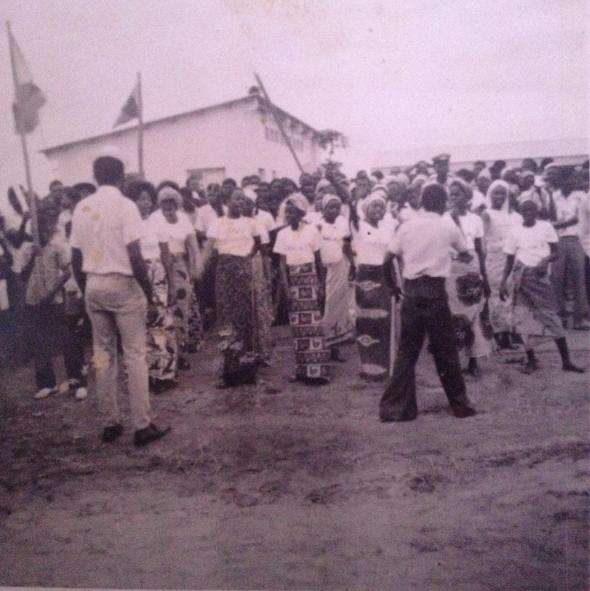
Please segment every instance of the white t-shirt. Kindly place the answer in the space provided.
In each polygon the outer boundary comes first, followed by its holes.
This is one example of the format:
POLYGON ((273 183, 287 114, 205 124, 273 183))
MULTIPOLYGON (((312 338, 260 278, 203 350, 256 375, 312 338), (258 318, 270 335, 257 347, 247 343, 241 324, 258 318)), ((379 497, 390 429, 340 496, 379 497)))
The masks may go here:
POLYGON ((395 232, 395 225, 386 218, 379 223, 377 228, 364 221, 360 220, 358 231, 354 231, 352 245, 357 264, 374 265, 383 265, 387 251, 395 232))
POLYGON ((323 263, 328 264, 337 263, 341 261, 343 257, 343 247, 344 239, 350 236, 350 228, 347 221, 343 216, 339 215, 333 223, 329 223, 323 218, 319 221, 318 227, 321 238, 320 254, 323 263))
POLYGON ((276 241, 274 247, 274 252, 286 256, 286 261, 287 265, 301 265, 314 262, 315 258, 315 253, 321 248, 321 238, 317 227, 307 224, 300 223, 298 230, 293 230, 289 225, 278 232, 276 241))
POLYGON ((537 220, 533 226, 529 227, 522 225, 512 227, 505 241, 504 250, 506 254, 514 255, 514 257, 525 265, 531 267, 538 265, 544 258, 550 255, 550 243, 558 243, 558 237, 552 225, 548 221, 537 220))
POLYGON ((451 255, 453 251, 462 252, 467 250, 466 243, 463 232, 451 219, 450 221, 437 213, 421 210, 417 216, 400 226, 389 245, 389 249, 392 253, 401 257, 403 263, 402 272, 405 279, 412 280, 423 276, 434 277, 449 277, 451 270, 451 255))
POLYGON ((270 241, 270 232, 276 228, 276 223, 272 215, 268 212, 263 210, 259 210, 253 218, 257 225, 262 244, 268 244, 270 241))
MULTIPOLYGON (((150 217, 151 222, 156 225, 158 229, 159 236, 162 242, 167 242, 171 254, 175 255, 184 254, 186 251, 186 239, 195 233, 194 228, 187 214, 179 210, 177 213, 177 222, 173 224, 169 223, 164 216, 161 210, 156 210, 150 217)), ((147 258, 144 253, 144 258, 147 258)))
MULTIPOLYGON (((574 191, 566 198, 559 189, 553 193, 553 197, 557 218, 556 222, 561 222, 568 221, 573 218, 580 216, 580 210, 582 203, 586 197, 584 191, 574 191)), ((578 220, 577 224, 556 230, 558 237, 569 236, 580 236, 580 224, 578 220)))
POLYGON ((123 196, 119 190, 113 186, 101 185, 96 192, 79 202, 74 211, 72 222, 71 246, 82 251, 84 272, 99 275, 115 273, 129 276, 133 274, 126 246, 141 238, 141 220, 136 204, 123 196))
POLYGON ((260 231, 258 223, 252 218, 245 217, 231 218, 227 216, 223 216, 212 223, 207 233, 208 238, 216 240, 215 247, 219 254, 224 254, 244 257, 249 255, 254 245, 254 238, 260 236, 260 231))
POLYGON ((194 225, 196 230, 206 235, 210 226, 212 222, 219 218, 219 217, 215 209, 208 203, 203 206, 197 209, 197 213, 196 220, 194 225))
MULTIPOLYGON (((459 217, 460 228, 463 233, 468 250, 473 251, 475 248, 475 239, 482 239, 484 235, 484 228, 482 219, 477 215, 468 211, 465 215, 459 217)), ((451 215, 448 212, 443 215, 447 222, 458 226, 451 215)))
POLYGON ((155 260, 160 259, 161 254, 159 244, 168 242, 168 236, 162 224, 167 222, 163 221, 158 217, 152 215, 146 219, 142 219, 140 223, 141 233, 140 243, 142 255, 145 260, 155 260))

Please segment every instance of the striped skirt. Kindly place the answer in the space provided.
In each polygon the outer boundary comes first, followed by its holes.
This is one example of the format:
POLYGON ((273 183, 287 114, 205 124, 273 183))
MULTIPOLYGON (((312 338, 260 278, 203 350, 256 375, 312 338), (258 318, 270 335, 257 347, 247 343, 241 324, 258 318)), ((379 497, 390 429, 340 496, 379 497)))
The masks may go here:
POLYGON ((334 346, 351 340, 354 334, 353 308, 354 292, 349 279, 350 263, 344 256, 341 261, 327 265, 326 286, 326 296, 323 322, 326 346, 334 346))
POLYGON ((289 319, 294 341, 296 369, 296 377, 303 380, 328 381, 330 376, 329 371, 330 352, 325 345, 323 326, 318 294, 319 283, 314 263, 288 266, 290 289, 292 303, 289 310, 289 319))

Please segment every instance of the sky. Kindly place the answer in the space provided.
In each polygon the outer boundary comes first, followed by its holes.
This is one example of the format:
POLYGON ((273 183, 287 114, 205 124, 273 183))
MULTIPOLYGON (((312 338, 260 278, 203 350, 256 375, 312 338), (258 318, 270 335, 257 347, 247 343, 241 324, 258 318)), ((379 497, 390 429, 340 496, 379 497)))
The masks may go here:
MULTIPOLYGON (((589 74, 588 43, 584 29, 590 15, 586 0, 78 0, 1 0, 1 21, 10 20, 13 32, 27 60, 36 84, 44 91, 48 101, 41 111, 41 126, 28 139, 32 151, 34 188, 42 194, 53 174, 39 149, 109 131, 134 83, 137 71, 142 71, 145 119, 149 120, 244 96, 254 82, 253 71, 260 74, 274 103, 318 129, 335 128, 350 139, 350 148, 335 155, 349 173, 372 166, 378 151, 426 146, 448 146, 485 143, 588 137, 589 74)), ((20 139, 13 133, 12 108, 13 90, 7 41, 0 48, 0 188, 24 181, 20 139)))

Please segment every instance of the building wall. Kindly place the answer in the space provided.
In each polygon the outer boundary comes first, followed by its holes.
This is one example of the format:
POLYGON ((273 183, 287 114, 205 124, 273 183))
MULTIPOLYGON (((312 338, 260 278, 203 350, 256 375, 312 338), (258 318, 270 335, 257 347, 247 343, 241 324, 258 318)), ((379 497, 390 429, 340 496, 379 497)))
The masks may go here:
MULTIPOLYGON (((274 141, 278 130, 271 116, 257 111, 257 101, 251 100, 230 106, 155 124, 144 130, 144 166, 147 179, 157 183, 164 179, 170 179, 183 184, 189 171, 202 170, 204 182, 218 181, 220 176, 230 176, 239 181, 245 175, 258 173, 263 169, 266 180, 271 180, 275 176, 287 176, 298 178, 299 172, 286 145, 274 141)), ((127 172, 135 174, 138 170, 136 129, 125 133, 79 144, 52 152, 49 157, 55 176, 67 184, 92 179, 92 162, 98 156, 109 152, 117 154, 125 163, 127 172)), ((313 171, 319 164, 320 150, 310 133, 304 135, 301 128, 292 128, 287 121, 287 130, 297 146, 296 152, 302 164, 313 171)))

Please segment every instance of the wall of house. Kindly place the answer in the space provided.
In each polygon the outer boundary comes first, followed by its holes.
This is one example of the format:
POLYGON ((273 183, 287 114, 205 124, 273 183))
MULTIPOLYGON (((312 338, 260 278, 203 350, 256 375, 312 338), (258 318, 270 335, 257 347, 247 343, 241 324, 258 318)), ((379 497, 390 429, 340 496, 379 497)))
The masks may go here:
MULTIPOLYGON (((300 175, 287 146, 277 141, 279 131, 271 116, 258 111, 257 102, 253 100, 239 103, 226 108, 221 108, 156 124, 145 129, 144 136, 144 166, 147 179, 157 183, 166 178, 183 184, 189 171, 202 171, 204 183, 218 181, 221 176, 230 176, 239 181, 244 175, 261 173, 269 181, 275 176, 290 176, 296 178, 300 175)), ((49 157, 55 177, 69 184, 92 179, 92 162, 98 156, 109 152, 118 155, 125 163, 127 172, 134 173, 138 172, 137 153, 137 135, 135 129, 125 133, 79 144, 52 152, 49 157)), ((318 166, 321 150, 314 141, 310 133, 304 134, 300 126, 292 126, 286 121, 289 135, 295 140, 296 150, 302 164, 311 171, 318 166)))

